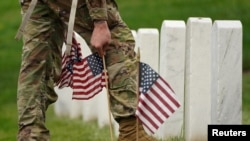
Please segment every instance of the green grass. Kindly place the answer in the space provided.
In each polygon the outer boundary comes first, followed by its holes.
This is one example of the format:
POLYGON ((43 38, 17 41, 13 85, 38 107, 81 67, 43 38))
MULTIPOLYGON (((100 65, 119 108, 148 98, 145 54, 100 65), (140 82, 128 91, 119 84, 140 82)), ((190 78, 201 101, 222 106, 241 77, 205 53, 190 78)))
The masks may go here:
MULTIPOLYGON (((250 0, 154 0, 156 1, 148 0, 117 0, 123 18, 132 29, 144 28, 147 27, 160 29, 163 20, 182 20, 186 21, 190 17, 209 17, 213 20, 241 20, 243 27, 243 67, 244 71, 250 70, 250 47, 249 49, 250 41, 250 15, 248 11, 250 7, 250 0)), ((21 41, 13 40, 21 20, 20 11, 18 0, 0 0, 0 11, 1 13, 0 24, 0 88, 1 92, 0 97, 0 141, 12 141, 16 139, 17 125, 16 96, 17 81, 20 62, 22 44, 21 41)), ((71 120, 64 117, 56 117, 53 111, 53 107, 50 107, 47 116, 47 125, 51 131, 51 141, 77 141, 82 140, 87 141, 100 140, 102 141, 109 140, 109 128, 107 127, 101 129, 97 128, 96 121, 85 123, 80 120, 71 120)), ((250 124, 250 73, 245 72, 243 76, 243 124, 250 124)), ((173 139, 173 141, 177 141, 181 139, 173 139)))
POLYGON ((53 111, 53 108, 50 108, 48 115, 49 116, 47 119, 48 128, 51 129, 51 135, 52 133, 51 140, 54 141, 102 141, 110 141, 110 136, 109 127, 98 128, 97 122, 95 121, 87 122, 83 122, 83 120, 79 119, 71 119, 65 120, 65 117, 61 117, 61 118, 56 116, 53 111))
MULTIPOLYGON (((66 117, 59 117, 55 115, 53 110, 53 106, 51 106, 48 111, 47 114, 47 123, 46 121, 47 126, 50 130, 51 134, 51 140, 54 141, 82 141, 80 140, 89 141, 110 141, 110 136, 109 127, 98 128, 97 122, 93 121, 89 122, 84 122, 80 119, 70 119, 66 117)), ((1 113, 0 120, 0 140, 3 141, 13 141, 16 139, 17 125, 17 116, 16 105, 15 103, 11 103, 9 104, 2 104, 0 108, 1 113)))

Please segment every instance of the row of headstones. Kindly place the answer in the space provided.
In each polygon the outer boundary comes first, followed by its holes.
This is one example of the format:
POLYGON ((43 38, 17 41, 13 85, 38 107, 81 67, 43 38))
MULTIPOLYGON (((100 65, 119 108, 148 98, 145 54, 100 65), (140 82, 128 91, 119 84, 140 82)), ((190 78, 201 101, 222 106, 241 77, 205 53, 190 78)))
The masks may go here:
MULTIPOLYGON (((136 40, 136 47, 140 47, 141 58, 141 62, 146 62, 162 76, 172 87, 183 105, 164 123, 154 135, 158 138, 163 139, 175 137, 183 137, 187 141, 207 141, 207 128, 209 124, 242 124, 242 30, 242 25, 240 21, 236 20, 215 20, 214 22, 209 18, 202 18, 190 17, 187 22, 176 20, 164 20, 159 34, 158 29, 152 28, 141 28, 136 31, 132 31, 136 40)), ((100 128, 109 124, 108 113, 108 105, 106 100, 106 89, 91 100, 85 101, 71 101, 72 90, 68 88, 60 90, 56 89, 59 95, 59 99, 55 104, 55 111, 57 115, 61 116, 65 115, 71 118, 75 118, 82 117, 84 122, 91 120, 96 119, 100 128)), ((84 41, 78 36, 82 46, 83 54, 87 55, 90 53, 84 41)), ((118 135, 118 124, 112 121, 114 128, 115 135, 118 135)))

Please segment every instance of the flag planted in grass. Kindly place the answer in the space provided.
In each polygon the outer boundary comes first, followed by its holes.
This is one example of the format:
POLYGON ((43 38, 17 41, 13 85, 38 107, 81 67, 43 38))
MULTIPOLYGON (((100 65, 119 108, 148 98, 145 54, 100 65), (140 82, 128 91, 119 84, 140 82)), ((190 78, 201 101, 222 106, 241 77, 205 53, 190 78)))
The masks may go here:
POLYGON ((155 71, 147 64, 141 62, 140 64, 139 83, 139 88, 140 94, 139 98, 138 107, 136 113, 137 116, 148 129, 153 133, 158 129, 161 124, 180 107, 180 104, 176 96, 176 95, 168 83, 155 71))

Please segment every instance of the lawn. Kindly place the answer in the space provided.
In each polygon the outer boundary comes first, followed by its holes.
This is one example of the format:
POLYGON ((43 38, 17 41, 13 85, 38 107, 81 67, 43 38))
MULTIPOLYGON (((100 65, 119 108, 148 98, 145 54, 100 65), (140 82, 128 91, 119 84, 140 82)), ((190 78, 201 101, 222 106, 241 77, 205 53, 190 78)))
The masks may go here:
MULTIPOLYGON (((169 0, 154 0, 156 1, 148 0, 117 0, 122 17, 132 29, 144 28, 147 27, 160 29, 162 21, 167 19, 170 20, 182 20, 186 21, 189 17, 209 17, 213 20, 241 20, 243 27, 243 68, 244 72, 243 77, 243 108, 242 106, 243 114, 243 124, 250 124, 250 47, 249 49, 250 41, 250 27, 246 25, 250 25, 250 14, 247 14, 250 7, 250 0, 169 0)), ((15 136, 17 131, 16 90, 18 73, 20 65, 21 49, 22 46, 21 41, 13 40, 21 19, 20 14, 20 8, 17 0, 0 0, 0 7, 1 14, 0 25, 0 88, 1 92, 0 97, 0 112, 1 110, 0 119, 0 140, 7 141, 11 141, 15 140, 15 136)), ((47 126, 51 129, 52 141, 77 141, 81 140, 88 141, 109 140, 109 131, 108 127, 99 130, 95 121, 87 123, 85 123, 80 120, 72 120, 62 117, 56 117, 53 111, 53 107, 50 106, 47 117, 47 126)))

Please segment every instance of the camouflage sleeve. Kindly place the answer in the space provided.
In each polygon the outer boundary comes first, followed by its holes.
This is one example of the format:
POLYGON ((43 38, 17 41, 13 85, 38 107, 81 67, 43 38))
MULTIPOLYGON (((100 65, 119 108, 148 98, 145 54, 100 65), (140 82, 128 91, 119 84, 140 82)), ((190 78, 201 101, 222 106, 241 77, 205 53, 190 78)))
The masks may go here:
POLYGON ((106 20, 108 19, 107 12, 107 5, 106 0, 86 0, 87 5, 89 10, 90 17, 91 17, 93 21, 96 20, 106 20))

